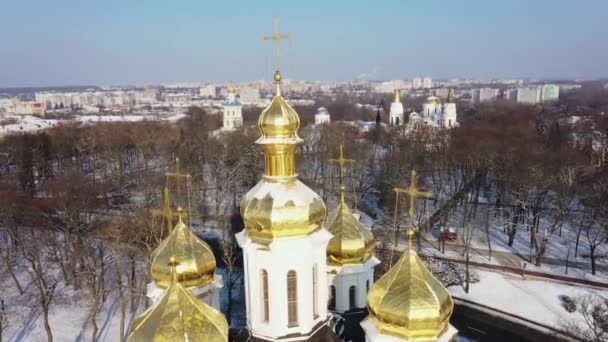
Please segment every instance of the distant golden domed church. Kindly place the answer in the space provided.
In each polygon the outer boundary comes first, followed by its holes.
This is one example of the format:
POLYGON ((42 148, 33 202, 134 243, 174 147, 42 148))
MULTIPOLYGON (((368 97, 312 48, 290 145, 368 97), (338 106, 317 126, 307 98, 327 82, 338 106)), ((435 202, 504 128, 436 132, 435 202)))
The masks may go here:
MULTIPOLYGON (((374 238, 369 227, 364 226, 346 203, 342 183, 340 200, 330 220, 326 223, 326 207, 321 197, 298 179, 295 163, 296 146, 303 141, 297 134, 300 123, 298 114, 281 95, 281 73, 277 70, 274 76, 276 92, 270 104, 260 115, 258 125, 262 135, 256 142, 263 150, 265 168, 264 177, 242 199, 241 212, 246 227, 235 237, 243 252, 248 341, 341 341, 327 323, 331 312, 342 313, 354 309, 369 310, 369 317, 362 322, 365 339, 372 342, 411 341, 450 341, 457 331, 448 323, 453 309, 452 299, 444 287, 426 268, 410 246, 400 259, 378 282, 374 283, 374 267, 380 262, 374 255, 374 238)), ((151 271, 153 282, 148 291, 153 305, 134 321, 130 329, 128 341, 228 341, 228 324, 219 311, 218 291, 221 287, 221 277, 215 274, 215 260, 209 246, 194 235, 179 214, 178 224, 153 253, 151 271)), ((276 41, 287 36, 279 34, 278 29, 271 38, 276 41)), ((344 158, 341 152, 339 163, 343 166, 344 158)))

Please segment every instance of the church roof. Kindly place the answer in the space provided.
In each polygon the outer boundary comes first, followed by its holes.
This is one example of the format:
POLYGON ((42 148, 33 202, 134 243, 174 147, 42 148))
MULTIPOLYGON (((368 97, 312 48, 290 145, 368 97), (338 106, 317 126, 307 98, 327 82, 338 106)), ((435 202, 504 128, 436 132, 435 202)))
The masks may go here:
POLYGON ((232 101, 224 103, 224 106, 242 106, 241 102, 239 100, 235 100, 233 101, 232 101))
MULTIPOLYGON (((173 279, 164 295, 159 302, 134 320, 128 336, 128 342, 169 341, 195 341, 224 342, 228 341, 228 323, 221 313, 194 296, 191 292, 179 283, 174 274, 173 279)), ((176 269, 176 261, 172 258, 172 269, 176 269)))
POLYGON ((411 241, 414 233, 412 229, 408 234, 410 241, 410 246, 393 267, 373 285, 368 294, 369 319, 381 333, 409 340, 434 340, 447 329, 453 309, 453 301, 448 291, 432 274, 422 262, 416 252, 412 250, 411 241))
POLYGON ((344 193, 344 186, 342 186, 341 193, 341 199, 327 227, 329 231, 333 236, 328 245, 327 250, 327 257, 328 263, 333 265, 354 264, 362 263, 371 258, 374 245, 374 238, 370 230, 361 223, 354 215, 345 200, 344 193))
POLYGON ((151 276, 157 286, 163 288, 167 288, 171 284, 172 278, 172 267, 169 262, 172 257, 176 259, 178 263, 175 270, 178 282, 187 288, 200 287, 207 285, 213 281, 216 267, 216 260, 210 246, 196 236, 191 231, 184 223, 180 212, 179 221, 175 227, 166 239, 162 241, 156 249, 151 253, 151 276))

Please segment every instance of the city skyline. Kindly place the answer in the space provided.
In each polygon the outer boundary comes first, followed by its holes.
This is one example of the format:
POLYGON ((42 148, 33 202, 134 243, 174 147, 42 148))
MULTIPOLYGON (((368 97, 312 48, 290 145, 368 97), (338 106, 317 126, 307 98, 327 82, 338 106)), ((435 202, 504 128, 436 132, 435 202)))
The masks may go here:
POLYGON ((608 27, 601 25, 602 15, 608 8, 608 3, 594 0, 582 6, 566 1, 513 1, 498 3, 470 0, 455 3, 442 1, 386 1, 378 5, 340 2, 328 4, 312 1, 287 9, 279 9, 276 1, 252 4, 245 2, 219 3, 184 1, 178 5, 153 1, 138 4, 112 1, 96 4, 65 0, 49 3, 37 0, 6 3, 0 17, 0 27, 9 33, 0 48, 0 87, 42 87, 68 85, 147 84, 206 81, 246 81, 269 78, 274 68, 270 43, 261 41, 261 36, 272 33, 273 16, 281 17, 281 31, 294 34, 294 40, 283 44, 283 70, 287 78, 306 80, 402 79, 428 75, 434 78, 519 78, 552 79, 601 78, 608 76, 608 47, 605 43, 608 27))

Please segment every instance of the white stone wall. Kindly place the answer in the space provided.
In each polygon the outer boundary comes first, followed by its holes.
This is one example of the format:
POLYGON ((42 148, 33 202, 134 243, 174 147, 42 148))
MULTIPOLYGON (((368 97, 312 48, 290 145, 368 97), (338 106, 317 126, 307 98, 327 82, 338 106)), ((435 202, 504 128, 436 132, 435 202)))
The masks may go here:
MULTIPOLYGON (((350 287, 355 286, 356 299, 354 308, 364 308, 367 304, 367 294, 374 281, 374 268, 379 262, 378 258, 372 257, 363 264, 348 265, 340 266, 328 266, 329 271, 328 275, 329 291, 331 291, 331 286, 334 286, 336 290, 335 307, 335 312, 339 313, 343 313, 351 309, 350 304, 350 287)), ((331 292, 328 293, 331 297, 331 292)))
POLYGON ((327 230, 322 229, 312 234, 301 237, 274 239, 269 246, 260 245, 249 238, 245 230, 236 235, 239 244, 243 250, 244 255, 246 303, 246 309, 248 326, 253 336, 271 340, 276 340, 290 334, 300 334, 305 335, 312 334, 315 326, 327 319, 327 306, 328 292, 326 257, 326 248, 331 235, 327 230), (298 324, 294 326, 288 326, 287 274, 291 270, 297 271, 297 310, 298 324), (268 274, 269 312, 269 321, 264 321, 263 312, 264 308, 262 290, 262 270, 266 270, 268 274), (313 315, 313 268, 316 264, 317 275, 317 304, 318 316, 313 315))
POLYGON ((389 117, 389 122, 391 126, 400 126, 404 124, 404 113, 403 104, 401 103, 392 102, 391 105, 389 117))

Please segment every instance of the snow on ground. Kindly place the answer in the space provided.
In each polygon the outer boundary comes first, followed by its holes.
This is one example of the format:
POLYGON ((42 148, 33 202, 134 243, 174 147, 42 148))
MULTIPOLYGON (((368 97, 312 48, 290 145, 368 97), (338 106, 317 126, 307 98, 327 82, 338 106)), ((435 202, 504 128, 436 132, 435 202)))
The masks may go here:
POLYGON ((42 119, 34 116, 27 115, 25 116, 5 116, 4 119, 16 119, 20 121, 15 124, 11 124, 0 126, 0 136, 8 134, 23 133, 30 133, 35 132, 59 125, 59 121, 57 120, 42 119))
MULTIPOLYGON (((0 280, 0 287, 6 304, 9 320, 7 330, 3 332, 3 338, 9 342, 42 342, 47 341, 46 333, 44 327, 42 311, 38 303, 37 292, 26 271, 20 271, 17 276, 24 288, 25 293, 20 295, 12 279, 8 276, 0 280)), ((92 341, 92 328, 89 318, 89 306, 84 290, 75 290, 60 283, 56 290, 56 296, 50 310, 50 323, 53 335, 54 341, 63 342, 74 341, 79 342, 92 341)), ((119 340, 120 332, 120 300, 114 290, 109 294, 107 302, 98 317, 99 332, 97 342, 111 342, 119 340)), ((245 325, 244 293, 242 289, 242 277, 233 290, 233 305, 232 326, 241 326, 245 325)), ((128 308, 125 323, 125 329, 128 329, 130 323, 135 316, 144 311, 143 302, 132 316, 128 308)), ((227 309, 227 292, 225 286, 220 295, 221 299, 222 311, 227 309)), ((227 281, 227 275, 224 269, 217 268, 217 272, 227 281)), ((57 274, 58 279, 61 274, 57 274)))
POLYGON ((564 321, 576 320, 583 324, 583 318, 578 313, 570 314, 561 305, 560 296, 565 295, 573 297, 593 293, 608 299, 608 290, 599 290, 564 284, 538 280, 528 280, 518 277, 486 271, 476 270, 480 277, 480 282, 472 284, 469 293, 465 293, 462 286, 453 286, 449 288, 452 295, 456 297, 472 301, 481 304, 509 313, 523 317, 529 320, 560 329, 564 321))
POLYGON ((75 117, 73 120, 65 120, 45 119, 28 115, 10 115, 3 117, 6 119, 15 119, 20 121, 15 124, 11 124, 0 126, 0 136, 10 134, 27 133, 34 133, 46 129, 64 124, 76 123, 89 124, 104 122, 136 122, 148 120, 149 121, 164 121, 175 122, 187 116, 183 113, 167 113, 159 115, 83 115, 75 117))

